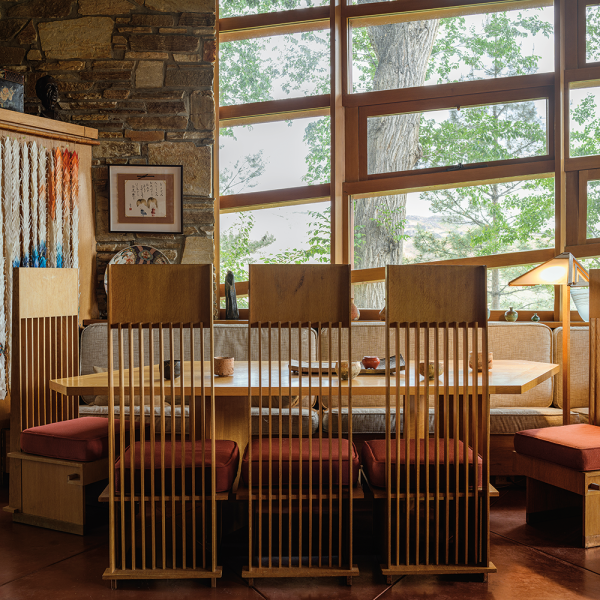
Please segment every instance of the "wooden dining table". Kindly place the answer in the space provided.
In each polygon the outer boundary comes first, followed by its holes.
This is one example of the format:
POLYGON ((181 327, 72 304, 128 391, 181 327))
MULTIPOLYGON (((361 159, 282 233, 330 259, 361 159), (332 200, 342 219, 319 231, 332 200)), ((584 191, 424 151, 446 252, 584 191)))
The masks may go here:
MULTIPOLYGON (((214 377, 215 411, 215 430, 217 439, 230 439, 236 441, 243 449, 248 440, 248 427, 246 407, 249 390, 252 396, 317 396, 321 393, 325 396, 348 396, 351 387, 354 406, 360 406, 360 396, 386 395, 386 376, 382 374, 361 374, 350 382, 340 381, 335 373, 330 378, 327 369, 322 370, 321 387, 318 374, 300 376, 290 370, 287 361, 273 364, 250 362, 250 386, 248 385, 249 365, 247 361, 236 361, 233 377, 214 377), (281 393, 278 387, 281 380, 281 393)), ((489 394, 523 394, 559 372, 560 366, 556 364, 516 360, 494 360, 493 367, 489 372, 489 394)), ((400 385, 400 395, 408 394, 412 399, 426 395, 443 394, 447 383, 448 395, 480 394, 482 387, 482 372, 475 374, 459 360, 458 371, 458 381, 454 381, 454 368, 440 375, 437 388, 435 379, 425 380, 420 374, 415 381, 415 369, 411 367, 408 393, 404 371, 391 377, 390 386, 392 397, 396 397, 396 384, 400 385), (466 387, 464 380, 465 372, 467 376, 466 387)), ((105 372, 52 380, 49 387, 60 394, 70 396, 109 395, 109 374, 105 372)), ((183 383, 180 377, 174 380, 174 396, 192 396, 192 363, 183 362, 183 383)), ((193 392, 197 399, 202 396, 202 364, 195 361, 193 368, 194 381, 193 392)), ((204 362, 204 388, 207 398, 212 394, 209 362, 204 362)), ((158 399, 161 386, 159 366, 154 365, 154 394, 158 399)), ((143 369, 144 395, 150 395, 150 366, 143 369)), ((140 372, 136 367, 133 374, 135 394, 139 394, 140 372)), ((118 403, 119 374, 116 370, 113 375, 113 385, 118 403)), ((171 395, 171 381, 162 381, 165 395, 171 395)), ((125 394, 128 394, 129 373, 124 371, 125 394)))

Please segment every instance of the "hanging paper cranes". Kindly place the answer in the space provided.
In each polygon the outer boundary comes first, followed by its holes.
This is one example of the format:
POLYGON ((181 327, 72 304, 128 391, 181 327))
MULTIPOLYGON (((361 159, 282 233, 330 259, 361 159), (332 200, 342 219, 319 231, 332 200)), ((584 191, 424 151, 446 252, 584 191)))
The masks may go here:
POLYGON ((61 148, 48 149, 37 143, 2 137, 0 141, 0 246, 0 296, 3 300, 0 304, 0 398, 4 397, 9 383, 8 350, 11 346, 11 323, 13 280, 13 268, 18 267, 43 267, 78 268, 79 234, 79 158, 77 153, 61 148))

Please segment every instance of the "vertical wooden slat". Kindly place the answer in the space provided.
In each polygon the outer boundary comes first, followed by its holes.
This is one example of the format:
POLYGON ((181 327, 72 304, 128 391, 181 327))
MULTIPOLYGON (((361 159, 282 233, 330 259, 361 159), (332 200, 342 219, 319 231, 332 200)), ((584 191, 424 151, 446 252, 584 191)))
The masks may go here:
MULTIPOLYGON (((415 519, 415 564, 420 565, 420 500, 421 496, 420 479, 420 404, 420 387, 419 364, 421 356, 421 332, 420 323, 416 322, 414 331, 415 339, 415 393, 414 397, 415 407, 415 433, 414 437, 415 451, 415 519)), ((425 378, 427 381, 427 366, 425 372, 425 378)), ((408 454, 405 461, 410 462, 408 454)))
MULTIPOLYGON (((116 538, 116 525, 115 476, 115 420, 114 417, 108 420, 109 444, 109 528, 110 532, 109 541, 109 567, 111 572, 114 573, 116 569, 116 553, 117 549, 116 538)), ((109 324, 107 333, 108 353, 108 380, 109 414, 114 415, 114 356, 113 343, 114 331, 109 324)), ((49 323, 45 318, 44 328, 49 323)))
POLYGON ((175 379, 173 376, 175 355, 174 357, 174 330, 173 323, 169 323, 169 356, 171 367, 171 373, 169 390, 171 406, 171 421, 170 444, 171 463, 170 467, 171 475, 171 491, 169 497, 171 509, 172 568, 175 569, 177 563, 176 559, 177 539, 176 507, 175 495, 176 485, 176 464, 175 460, 176 456, 176 433, 175 410, 176 406, 175 391, 175 379))
POLYGON ((450 516, 450 464, 448 459, 449 453, 449 429, 451 417, 449 413, 449 390, 450 372, 449 349, 449 334, 450 330, 448 322, 444 326, 444 397, 443 405, 444 421, 444 456, 445 478, 445 564, 449 564, 450 530, 449 532, 450 516))
MULTIPOLYGON (((146 570, 146 505, 145 498, 146 494, 145 479, 145 471, 146 467, 145 462, 146 427, 145 412, 146 403, 144 369, 145 367, 144 350, 145 349, 143 327, 141 323, 138 326, 138 352, 139 386, 138 391, 140 399, 140 423, 139 427, 140 431, 140 509, 141 535, 141 544, 142 548, 141 557, 141 568, 146 570)), ((135 437, 129 443, 134 444, 135 437)), ((149 496, 152 496, 153 492, 151 490, 149 496)), ((149 418, 153 419, 153 413, 149 418)), ((130 363, 130 371, 132 366, 130 363)))
MULTIPOLYGON (((277 324, 278 328, 278 353, 279 357, 278 386, 278 401, 279 405, 278 422, 278 453, 279 458, 278 463, 279 488, 278 507, 278 566, 282 567, 283 552, 282 548, 283 540, 282 536, 283 522, 283 502, 282 498, 283 494, 283 436, 282 385, 282 365, 281 361, 282 351, 282 324, 280 320, 277 324)), ((291 414, 291 396, 288 396, 288 410, 291 414)), ((288 361, 291 357, 288 354, 288 361)), ((302 398, 299 403, 302 404, 302 398)))
MULTIPOLYGON (((187 562, 186 543, 187 539, 186 514, 186 497, 187 493, 186 482, 186 439, 185 416, 185 377, 184 360, 185 356, 184 347, 184 328, 183 323, 179 323, 179 328, 180 344, 179 353, 181 365, 180 382, 179 388, 180 392, 181 418, 180 432, 181 452, 181 523, 182 570, 187 568, 187 562)), ((176 419, 174 413, 176 405, 175 397, 172 400, 172 414, 171 421, 172 427, 176 426, 176 419)), ((172 364, 172 371, 171 378, 174 379, 174 364, 172 364)), ((190 469, 195 470, 195 464, 193 461, 190 469)), ((171 492, 175 496, 175 489, 171 492)), ((192 497, 194 492, 192 489, 191 493, 192 497)))
MULTIPOLYGON (((465 474, 464 481, 464 563, 469 564, 469 462, 469 410, 470 404, 468 355, 469 350, 468 337, 468 332, 469 324, 465 323, 462 328, 463 348, 462 370, 463 374, 463 387, 462 402, 463 416, 462 420, 463 426, 463 457, 465 474)), ((473 372, 473 379, 477 379, 477 368, 473 372)), ((474 359, 477 360, 477 354, 474 359)))
MULTIPOLYGON (((312 503, 313 489, 313 471, 312 467, 313 463, 312 438, 312 411, 311 402, 309 401, 308 438, 309 438, 309 475, 308 514, 309 525, 308 548, 308 568, 312 567, 313 521, 313 507, 312 503)), ((308 340, 308 354, 307 361, 310 366, 312 362, 311 324, 309 321, 307 326, 308 340)), ((308 387, 308 396, 310 401, 312 397, 312 369, 309 368, 308 387)), ((299 411, 302 417, 303 411, 303 399, 300 395, 300 406, 299 411)), ((302 429, 299 435, 303 435, 302 429)))
MULTIPOLYGON (((299 457, 298 506, 298 558, 299 556, 298 568, 302 568, 303 556, 303 514, 302 501, 303 479, 303 448, 302 412, 300 409, 299 414, 299 423, 298 421, 299 430, 298 435, 299 457)), ((302 364, 302 323, 298 322, 297 328, 298 336, 298 359, 300 364, 302 364)), ((302 383, 303 378, 301 372, 299 375, 299 396, 301 400, 303 396, 302 383)))
MULTIPOLYGON (((192 569, 197 569, 197 527, 196 504, 197 491, 196 488, 196 437, 197 433, 196 428, 196 417, 195 368, 195 332, 194 323, 190 323, 189 328, 190 370, 190 386, 189 417, 190 431, 189 436, 191 444, 191 461, 192 465, 191 478, 191 490, 190 494, 191 498, 192 534, 192 569)), ((201 472, 204 473, 205 469, 205 464, 204 455, 201 458, 201 472)), ((201 352, 201 359, 203 362, 203 357, 201 352)))
POLYGON ((162 552, 162 569, 166 569, 166 520, 165 463, 166 431, 165 406, 164 367, 164 332, 162 323, 159 323, 159 375, 160 397, 160 418, 161 422, 160 457, 161 479, 161 487, 160 500, 161 504, 160 517, 161 532, 162 552))
POLYGON ((124 376, 124 363, 123 330, 120 324, 117 331, 118 335, 118 351, 119 359, 118 363, 119 369, 119 431, 120 435, 119 452, 119 464, 123 466, 120 470, 120 513, 121 543, 121 556, 122 570, 126 569, 127 564, 126 547, 126 507, 125 498, 126 494, 125 481, 125 462, 124 457, 126 445, 125 397, 124 376))
MULTIPOLYGON (((136 571, 136 506, 133 497, 135 494, 135 466, 136 462, 135 441, 136 437, 135 424, 135 398, 134 375, 134 349, 133 328, 130 322, 127 328, 128 345, 129 353, 128 359, 129 375, 128 382, 129 404, 129 442, 130 454, 129 458, 130 462, 130 493, 131 497, 129 505, 130 506, 131 548, 131 567, 132 571, 136 571)), ((140 406, 141 411, 144 406, 140 406)), ((143 398, 139 399, 142 403, 143 398)))
MULTIPOLYGON (((411 495, 410 458, 411 428, 410 387, 411 377, 416 384, 418 381, 418 373, 416 370, 415 361, 411 359, 410 328, 410 324, 405 322, 406 342, 406 365, 404 403, 404 427, 405 463, 405 479, 406 491, 405 514, 405 559, 406 565, 410 565, 410 509, 412 494, 411 495)), ((397 464, 401 464, 400 455, 400 449, 397 444, 397 464)), ((398 508, 400 501, 398 494, 398 508)), ((399 475, 397 481, 401 481, 399 475)))
POLYGON ((151 569, 156 571, 156 548, 157 544, 156 527, 156 498, 155 475, 156 424, 155 405, 155 382, 154 375, 155 371, 154 367, 155 363, 154 356, 154 328, 152 323, 149 323, 148 328, 149 364, 150 412, 150 434, 149 443, 151 444, 150 463, 150 497, 151 519, 151 569))
MULTIPOLYGON (((272 427, 272 371, 271 367, 273 362, 272 349, 272 325, 270 321, 268 324, 268 447, 269 454, 268 461, 268 529, 269 533, 268 548, 268 566, 272 569, 272 547, 273 529, 272 494, 273 483, 272 478, 273 461, 272 444, 272 438, 273 434, 272 427)), ((278 370, 281 371, 281 356, 278 356, 278 370)), ((262 428, 262 421, 259 426, 262 428)))
MULTIPOLYGON (((248 455, 249 465, 253 465, 252 448, 252 379, 251 375, 252 367, 252 324, 249 320, 248 339, 248 384, 247 415, 248 437, 249 442, 248 447, 248 455)), ((249 548, 249 571, 252 572, 253 568, 253 543, 254 539, 253 522, 253 495, 252 468, 248 469, 248 487, 249 491, 248 510, 248 520, 249 536, 248 540, 249 548)), ((260 567, 260 558, 257 563, 257 567, 260 567)))
MULTIPOLYGON (((206 397, 205 374, 205 363, 204 359, 205 353, 204 331, 203 324, 200 324, 200 330, 201 378, 201 403, 200 412, 202 444, 201 448, 202 456, 202 464, 204 465, 206 461, 206 397)), ((206 480, 205 469, 201 470, 201 492, 202 526, 201 530, 202 536, 202 568, 206 569, 207 562, 206 543, 207 535, 206 528, 206 480)), ((213 371, 213 366, 208 369, 212 377, 213 371)), ((251 528, 251 521, 249 525, 251 528)))
MULTIPOLYGON (((473 490, 474 488, 473 501, 473 549, 472 560, 477 564, 480 544, 479 537, 479 519, 480 485, 478 463, 478 457, 480 453, 478 434, 478 414, 479 392, 478 376, 474 371, 473 376, 472 405, 472 442, 474 466, 473 471, 474 475, 473 490)), ((479 331, 478 324, 475 323, 472 330, 472 348, 475 357, 479 351, 479 331)), ((484 355, 484 369, 487 369, 487 355, 484 355)))
MULTIPOLYGON (((386 554, 387 568, 391 569, 391 533, 392 529, 391 520, 391 498, 392 492, 391 459, 391 377, 390 360, 387 360, 385 369, 386 383, 386 393, 385 397, 386 405, 385 430, 386 452, 386 472, 385 476, 386 486, 386 503, 385 520, 386 524, 385 533, 386 554)), ((390 328, 389 319, 386 319, 385 334, 385 351, 386 357, 391 357, 390 346, 390 328)), ((398 434, 400 427, 400 413, 396 406, 396 431, 398 434)), ((398 391, 398 386, 399 368, 396 369, 396 398, 398 391)), ((398 334, 396 329, 396 349, 398 349, 398 334)), ((400 495, 400 489, 396 485, 396 494, 400 495)))
MULTIPOLYGON (((319 417, 318 428, 319 450, 319 475, 318 498, 318 566, 322 567, 323 519, 323 438, 322 434, 323 424, 323 410, 322 406, 323 392, 323 388, 322 349, 322 324, 319 320, 317 327, 318 336, 317 341, 318 378, 319 402, 319 417)), ((312 405, 312 397, 308 400, 312 405)))
POLYGON ((455 521, 454 534, 454 564, 458 564, 459 558, 459 493, 460 489, 459 480, 459 414, 460 394, 459 379, 460 375, 459 354, 459 327, 456 321, 453 325, 453 366, 454 386, 452 402, 453 435, 454 459, 454 517, 455 521))
MULTIPOLYGON (((426 365, 424 404, 424 424, 423 428, 424 450, 424 463, 425 491, 424 500, 425 522, 425 564, 429 566, 430 560, 429 535, 430 531, 429 527, 430 517, 429 480, 430 480, 429 447, 429 439, 430 435, 429 428, 429 403, 430 393, 429 378, 428 374, 429 370, 430 352, 430 332, 429 323, 426 322, 424 332, 424 358, 426 365)), ((437 373, 437 360, 434 364, 434 378, 437 373)))
MULTIPOLYGON (((338 551, 338 567, 342 567, 342 537, 343 523, 342 519, 343 515, 342 510, 343 497, 342 474, 342 437, 343 433, 342 420, 342 384, 341 377, 338 376, 338 411, 337 415, 338 427, 337 433, 338 439, 338 541, 337 545, 338 551)), ((343 356, 342 353, 342 332, 341 323, 338 323, 338 356, 341 362, 343 356)), ((349 375, 348 380, 350 380, 351 362, 349 359, 348 365, 349 375)))
MULTIPOLYGON (((435 512, 435 552, 434 557, 435 565, 439 565, 440 561, 440 537, 441 533, 440 520, 440 454, 439 450, 440 440, 440 381, 440 358, 439 337, 440 333, 439 324, 436 322, 434 330, 434 358, 435 364, 434 403, 434 453, 435 475, 435 490, 434 494, 435 512)), ((441 366, 445 367, 443 361, 441 366)))
POLYGON ((262 380, 262 323, 258 322, 258 386, 259 390, 258 399, 259 415, 258 438, 259 442, 258 447, 258 487, 257 491, 258 509, 258 563, 259 569, 262 565, 262 543, 263 513, 262 507, 263 489, 263 456, 262 433, 262 405, 263 401, 262 380))
MULTIPOLYGON (((482 452, 483 463, 482 468, 482 484, 483 488, 482 517, 482 553, 481 560, 482 564, 487 566, 489 562, 490 552, 489 525, 490 496, 489 483, 489 421, 490 417, 489 412, 489 372, 487 368, 483 368, 483 383, 481 407, 481 419, 483 423, 483 429, 481 434, 481 438, 483 443, 482 452)), ((486 358, 488 355, 488 332, 486 327, 482 327, 482 351, 486 358)))
MULTIPOLYGON (((333 470, 333 461, 332 457, 333 441, 332 435, 333 425, 333 380, 332 357, 332 324, 328 322, 329 360, 328 413, 328 422, 330 425, 328 429, 328 510, 329 538, 328 542, 329 554, 329 567, 333 566, 333 470)), ((342 359, 338 353, 338 361, 342 359)))
MULTIPOLYGON (((292 567, 293 539, 292 541, 293 523, 292 478, 292 457, 293 437, 292 432, 293 426, 292 411, 290 410, 288 414, 288 486, 287 490, 289 499, 288 504, 288 517, 289 529, 288 552, 288 566, 292 567)), ((292 326, 291 321, 288 324, 288 355, 291 359, 292 353, 292 326)), ((291 399, 292 389, 291 376, 289 379, 288 396, 291 399)))
MULTIPOLYGON (((349 524, 348 531, 353 532, 353 480, 353 429, 352 410, 353 406, 352 391, 352 378, 349 378, 348 391, 348 448, 349 455, 348 504, 348 516, 349 524)), ((351 571, 353 567, 353 535, 350 533, 348 536, 348 567, 351 571)), ((352 359, 352 329, 350 325, 348 328, 348 360, 350 366, 352 359)), ((340 549, 340 557, 344 553, 340 549)), ((340 431, 340 436, 343 434, 340 431)))
MULTIPOLYGON (((210 402, 210 411, 211 423, 210 421, 211 452, 212 460, 216 462, 216 436, 215 415, 216 403, 215 399, 214 370, 214 329, 211 316, 210 327, 210 402)), ((212 467, 211 472, 211 545, 212 567, 211 572, 216 574, 217 566, 217 557, 216 553, 217 547, 217 520, 216 497, 216 469, 212 467)))

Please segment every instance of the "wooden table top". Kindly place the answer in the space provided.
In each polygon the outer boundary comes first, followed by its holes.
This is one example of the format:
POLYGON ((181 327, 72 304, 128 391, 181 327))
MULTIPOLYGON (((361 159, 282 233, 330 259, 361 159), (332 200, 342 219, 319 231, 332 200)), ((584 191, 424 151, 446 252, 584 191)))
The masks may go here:
MULTIPOLYGON (((489 374, 489 394, 521 394, 531 389, 559 372, 560 365, 519 360, 494 360, 493 367, 489 374)), ((49 383, 51 389, 63 395, 108 395, 108 373, 101 373, 53 380, 49 383)), ((236 361, 234 375, 230 377, 214 377, 215 396, 248 396, 248 361, 236 361)), ((251 393, 258 396, 261 383, 263 395, 279 395, 279 369, 276 363, 269 369, 267 363, 262 364, 260 382, 258 362, 251 362, 251 393), (267 392, 270 384, 273 393, 267 392)), ((290 375, 287 362, 281 362, 282 394, 291 395, 308 394, 319 395, 319 375, 312 375, 310 392, 308 374, 301 378, 296 374, 290 375)), ((386 375, 360 375, 352 381, 352 395, 386 395, 386 375)), ((414 380, 414 369, 410 368, 411 380, 409 384, 409 394, 426 393, 426 381, 420 376, 417 384, 414 380)), ((184 394, 191 394, 190 378, 191 362, 184 362, 184 394)), ((194 362, 195 394, 200 395, 201 377, 201 362, 194 362)), ((144 367, 144 394, 150 394, 149 367, 144 367)), ((159 367, 154 365, 155 376, 154 393, 160 394, 159 367)), ((338 394, 339 379, 335 375, 330 379, 334 395, 338 394)), ((323 395, 329 395, 329 378, 323 373, 323 395)), ((459 368, 458 393, 463 393, 462 360, 459 368)), ((139 369, 134 369, 135 394, 139 393, 139 369)), ((455 390, 453 372, 447 375, 451 395, 455 390)), ((205 374, 206 395, 211 395, 210 376, 205 374)), ((468 380, 469 394, 473 391, 473 372, 469 370, 468 380)), ((344 380, 341 384, 342 395, 348 395, 348 382, 344 380)), ((400 375, 401 392, 405 391, 405 376, 403 370, 400 375)), ((181 394, 180 379, 175 379, 175 395, 181 394)), ((428 394, 434 394, 434 380, 428 380, 428 394)), ((118 371, 114 373, 114 389, 118 390, 118 371)), ((442 374, 439 379, 442 394, 446 375, 442 374)), ((170 395, 171 382, 165 382, 165 394, 170 395)), ((396 377, 392 376, 391 389, 395 394, 396 377)), ((128 371, 125 371, 126 394, 129 380, 128 371)), ((482 374, 478 373, 479 390, 482 385, 482 374)), ((208 371, 209 363, 205 361, 205 370, 208 371)))

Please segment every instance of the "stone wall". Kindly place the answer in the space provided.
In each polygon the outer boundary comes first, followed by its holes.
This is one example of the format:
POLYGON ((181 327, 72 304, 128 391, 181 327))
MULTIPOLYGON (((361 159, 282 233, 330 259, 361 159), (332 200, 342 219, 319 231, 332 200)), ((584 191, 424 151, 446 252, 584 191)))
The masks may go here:
POLYGON ((213 147, 215 136, 215 114, 213 92, 215 51, 215 0, 0 0, 0 66, 24 73, 26 81, 26 112, 36 114, 40 106, 35 94, 35 83, 43 74, 51 74, 59 83, 63 120, 99 129, 101 144, 93 149, 93 175, 96 227, 99 307, 102 312, 107 308, 102 282, 106 265, 115 252, 134 243, 151 245, 163 251, 172 262, 212 262, 214 257, 213 147), (179 164, 184 166, 184 235, 140 235, 108 232, 108 168, 110 164, 179 164))

